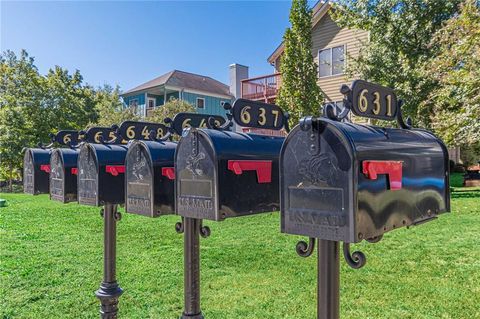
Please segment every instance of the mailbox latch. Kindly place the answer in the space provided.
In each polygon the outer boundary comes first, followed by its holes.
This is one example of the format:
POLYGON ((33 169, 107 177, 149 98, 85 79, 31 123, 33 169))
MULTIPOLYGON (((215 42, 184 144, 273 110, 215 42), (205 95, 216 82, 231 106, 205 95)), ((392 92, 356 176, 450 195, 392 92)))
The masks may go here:
POLYGON ((258 183, 270 183, 271 179, 272 161, 268 160, 228 160, 228 169, 232 171, 237 175, 241 175, 245 171, 250 171, 255 170, 257 174, 257 179, 258 183))
POLYGON ((368 179, 375 180, 377 179, 377 175, 382 174, 388 175, 389 185, 389 190, 398 190, 402 188, 402 169, 403 161, 382 161, 370 160, 366 160, 362 162, 363 168, 363 173, 368 179))
POLYGON ((107 165, 106 168, 106 172, 114 176, 117 176, 121 173, 125 173, 125 166, 123 165, 107 165))
POLYGON ((168 179, 173 180, 175 179, 175 171, 174 167, 162 167, 162 176, 166 176, 168 179))
POLYGON ((50 165, 46 164, 40 166, 40 170, 46 172, 46 173, 50 173, 51 169, 50 171, 50 165))

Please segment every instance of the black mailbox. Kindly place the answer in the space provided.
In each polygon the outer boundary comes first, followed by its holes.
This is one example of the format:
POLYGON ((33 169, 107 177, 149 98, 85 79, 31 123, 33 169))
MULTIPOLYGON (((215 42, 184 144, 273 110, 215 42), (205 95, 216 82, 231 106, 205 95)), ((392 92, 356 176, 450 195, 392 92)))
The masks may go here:
POLYGON ((78 159, 78 202, 83 205, 100 206, 106 203, 115 204, 124 204, 124 172, 125 170, 124 163, 127 147, 123 145, 97 144, 85 143, 80 148, 78 159))
POLYGON ((161 137, 166 133, 166 129, 163 124, 129 121, 125 121, 119 127, 105 128, 92 128, 85 133, 86 139, 101 143, 85 143, 81 146, 78 158, 78 200, 80 204, 98 206, 107 204, 123 204, 125 201, 125 159, 128 149, 126 145, 120 145, 132 140, 150 139, 151 132, 153 131, 155 136, 161 137))
POLYGON ((166 214, 172 214, 174 211, 174 162, 173 162, 175 150, 177 144, 169 141, 133 141, 129 147, 126 157, 126 200, 125 204, 126 212, 155 217, 166 214))
MULTIPOLYGON (((126 158, 125 167, 126 165, 126 201, 125 206, 127 212, 153 217, 168 214, 174 214, 175 210, 174 199, 174 182, 175 178, 174 163, 174 156, 177 143, 168 140, 171 134, 181 134, 183 128, 205 126, 207 122, 212 116, 194 113, 178 113, 171 122, 167 133, 162 139, 158 139, 154 141, 133 141, 129 147, 126 158)), ((225 118, 218 116, 213 116, 214 120, 220 125, 225 123, 225 118)))
POLYGON ((50 198, 64 203, 72 202, 77 200, 77 167, 78 149, 59 148, 52 151, 50 162, 50 198))
POLYGON ((51 152, 51 149, 33 148, 26 148, 24 156, 23 179, 24 192, 28 194, 35 195, 48 193, 49 191, 50 156, 51 152))
POLYGON ((52 151, 50 163, 51 170, 50 177, 50 199, 65 203, 77 201, 78 187, 77 189, 78 170, 77 163, 78 165, 79 144, 82 142, 94 143, 99 141, 104 138, 112 137, 113 128, 93 127, 84 132, 68 131, 60 131, 56 136, 55 140, 58 144, 67 146, 70 148, 59 148, 52 151))
POLYGON ((428 131, 410 128, 401 118, 400 108, 390 101, 397 101, 393 91, 362 81, 353 84, 352 89, 343 87, 342 91, 347 96, 344 101, 347 109, 339 116, 334 115, 330 106, 326 108, 327 118, 305 118, 292 131, 285 140, 280 157, 281 197, 281 230, 285 233, 303 235, 319 239, 352 243, 366 239, 371 241, 388 231, 401 227, 419 224, 450 210, 449 189, 448 154, 444 143, 428 131), (348 113, 349 107, 358 115, 384 119, 396 118, 402 128, 386 128, 338 121, 348 113), (385 101, 385 108, 378 102, 385 101))
MULTIPOLYGON (((181 216, 199 219, 220 220, 227 218, 266 212, 276 211, 279 207, 279 187, 278 164, 279 154, 284 138, 233 132, 222 130, 230 125, 230 122, 220 127, 213 122, 209 121, 210 129, 200 129, 190 128, 185 130, 175 153, 176 193, 176 212, 181 216)), ((284 118, 283 113, 277 106, 240 99, 235 101, 229 119, 234 118, 237 123, 244 126, 274 129, 283 128, 284 118)))
POLYGON ((24 193, 35 195, 49 192, 50 166, 51 147, 55 144, 62 145, 69 145, 71 142, 75 144, 78 140, 78 132, 71 130, 62 130, 54 134, 50 134, 50 145, 44 145, 39 142, 39 148, 25 148, 23 172, 24 193))

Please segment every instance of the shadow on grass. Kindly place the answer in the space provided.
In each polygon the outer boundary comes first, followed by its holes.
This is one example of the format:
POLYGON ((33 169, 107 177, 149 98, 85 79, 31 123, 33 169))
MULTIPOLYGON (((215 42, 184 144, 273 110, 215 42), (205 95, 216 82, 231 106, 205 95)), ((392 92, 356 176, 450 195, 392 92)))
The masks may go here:
POLYGON ((480 189, 464 189, 458 190, 460 189, 455 189, 451 194, 451 198, 480 198, 480 189))

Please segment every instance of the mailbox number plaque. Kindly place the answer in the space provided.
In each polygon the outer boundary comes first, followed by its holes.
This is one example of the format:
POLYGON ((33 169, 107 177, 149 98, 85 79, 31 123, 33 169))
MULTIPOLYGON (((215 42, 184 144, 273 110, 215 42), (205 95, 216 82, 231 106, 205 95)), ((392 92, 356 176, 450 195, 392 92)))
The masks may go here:
POLYGON ((108 142, 112 142, 116 140, 117 136, 115 133, 115 129, 110 127, 90 127, 92 128, 88 129, 82 139, 87 142, 92 143, 101 143, 103 137, 103 141, 108 142))
POLYGON ((227 121, 222 116, 190 113, 178 113, 175 117, 173 121, 172 126, 174 133, 181 135, 183 130, 184 129, 189 127, 202 128, 207 128, 207 125, 209 118, 214 118, 216 125, 219 126, 223 125, 227 121))
POLYGON ((117 134, 122 137, 124 141, 127 140, 150 140, 150 135, 153 130, 155 133, 155 138, 158 139, 162 138, 167 132, 167 129, 165 125, 158 123, 141 122, 133 121, 124 121, 117 130, 117 134))
POLYGON ((282 110, 277 105, 242 99, 235 100, 233 107, 233 117, 236 123, 242 126, 256 128, 279 130, 283 128, 285 120, 282 110))
POLYGON ((67 145, 71 144, 72 145, 76 145, 80 143, 79 135, 78 131, 70 130, 61 130, 56 134, 53 141, 61 145, 67 145))
POLYGON ((371 83, 361 80, 357 80, 353 82, 351 89, 351 93, 348 97, 353 113, 359 116, 377 119, 388 120, 393 120, 396 118, 398 110, 398 101, 394 90, 377 84, 371 83))

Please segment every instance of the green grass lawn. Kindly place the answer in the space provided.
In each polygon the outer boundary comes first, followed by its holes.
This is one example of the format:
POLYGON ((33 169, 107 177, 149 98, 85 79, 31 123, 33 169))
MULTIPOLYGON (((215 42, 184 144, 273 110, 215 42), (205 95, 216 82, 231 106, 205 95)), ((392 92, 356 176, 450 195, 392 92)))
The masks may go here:
MULTIPOLYGON (((341 269, 341 318, 480 318, 480 189, 467 189, 455 188, 452 198, 452 213, 443 215, 437 220, 421 226, 389 232, 379 244, 363 243, 352 247, 364 251, 368 259, 366 266, 359 270, 350 269, 342 260, 341 269)), ((0 194, 0 198, 8 199, 8 207, 0 208, 0 318, 98 318, 98 302, 94 294, 102 278, 102 222, 97 209, 71 204, 63 205, 49 200, 47 195, 35 197, 21 194, 0 194)), ((281 234, 279 230, 279 214, 274 213, 228 220, 220 223, 206 222, 212 229, 212 236, 202 240, 202 308, 207 319, 248 318, 315 318, 316 304, 316 261, 314 256, 304 259, 295 254, 295 245, 299 237, 281 234)), ((120 300, 120 318, 178 318, 183 304, 183 276, 182 236, 175 233, 174 224, 180 219, 174 216, 152 219, 141 216, 124 214, 118 225, 118 253, 117 274, 120 285, 125 291, 120 300)))

